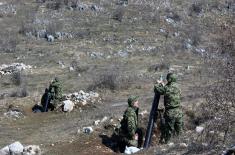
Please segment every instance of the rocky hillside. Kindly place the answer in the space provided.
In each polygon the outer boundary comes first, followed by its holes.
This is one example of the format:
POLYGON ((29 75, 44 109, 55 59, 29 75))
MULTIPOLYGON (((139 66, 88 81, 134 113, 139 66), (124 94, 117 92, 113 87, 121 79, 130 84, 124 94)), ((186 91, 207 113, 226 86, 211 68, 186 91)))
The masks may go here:
MULTIPOLYGON (((40 153, 49 155, 60 154, 113 154, 113 147, 110 138, 114 127, 118 125, 120 119, 127 105, 126 100, 129 95, 139 95, 141 104, 141 127, 146 128, 148 116, 153 98, 153 85, 161 76, 165 77, 169 71, 177 74, 179 84, 182 91, 182 102, 185 126, 184 133, 180 138, 174 140, 168 145, 161 145, 157 144, 159 135, 157 128, 152 146, 149 150, 143 150, 138 154, 218 154, 235 144, 234 108, 235 68, 234 70, 235 50, 235 4, 234 0, 143 0, 82 0, 0 0, 0 123, 0 149, 19 140, 24 146, 20 146, 21 150, 33 144, 40 146, 40 153), (35 104, 39 103, 44 90, 56 75, 63 81, 64 96, 76 102, 73 110, 69 114, 61 111, 35 114, 31 109, 35 104), (93 133, 84 133, 86 127, 92 127, 93 133), (94 101, 90 96, 97 97, 94 101)), ((163 106, 161 98, 160 106, 163 106)))

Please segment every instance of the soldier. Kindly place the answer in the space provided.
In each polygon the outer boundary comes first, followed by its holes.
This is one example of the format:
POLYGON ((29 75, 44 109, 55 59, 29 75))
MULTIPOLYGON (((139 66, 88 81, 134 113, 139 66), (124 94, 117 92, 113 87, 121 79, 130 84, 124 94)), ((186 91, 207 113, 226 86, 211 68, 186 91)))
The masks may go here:
POLYGON ((141 147, 142 143, 142 139, 143 137, 141 129, 138 128, 138 113, 139 107, 138 96, 132 96, 128 98, 128 107, 124 113, 123 118, 121 122, 121 127, 120 127, 118 132, 119 138, 118 143, 120 152, 123 153, 124 151, 126 146, 130 146, 141 147))
POLYGON ((162 134, 161 140, 164 139, 166 144, 167 144, 172 136, 173 135, 178 135, 182 132, 183 124, 183 119, 182 121, 183 115, 180 103, 181 93, 181 92, 176 82, 176 75, 172 73, 168 73, 167 76, 167 83, 168 84, 164 85, 163 81, 158 81, 158 82, 154 87, 155 94, 156 93, 160 93, 158 94, 164 95, 164 103, 165 111, 164 113, 165 125, 164 129, 161 129, 164 134, 163 136, 162 134))
POLYGON ((57 107, 62 98, 62 85, 58 77, 55 77, 55 78, 51 83, 49 87, 49 91, 51 96, 52 103, 54 107, 57 107))

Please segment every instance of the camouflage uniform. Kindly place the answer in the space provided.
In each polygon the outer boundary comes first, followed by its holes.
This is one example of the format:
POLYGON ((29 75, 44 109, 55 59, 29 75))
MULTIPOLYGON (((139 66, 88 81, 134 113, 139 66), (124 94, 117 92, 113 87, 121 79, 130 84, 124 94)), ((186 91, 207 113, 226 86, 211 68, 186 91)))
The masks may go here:
POLYGON ((51 96, 51 98, 53 101, 53 106, 54 104, 55 108, 58 103, 62 98, 62 85, 58 78, 56 77, 52 82, 49 87, 49 91, 51 96))
POLYGON ((164 86, 163 84, 159 84, 155 85, 154 89, 155 93, 159 93, 162 95, 164 95, 164 103, 165 111, 164 115, 165 121, 165 126, 162 132, 164 135, 165 143, 167 143, 173 135, 178 135, 182 132, 183 122, 183 115, 180 103, 181 93, 181 92, 176 82, 176 78, 174 74, 170 73, 167 75, 167 79, 168 83, 164 86))
POLYGON ((124 113, 123 118, 121 122, 121 127, 120 127, 118 132, 119 136, 119 148, 121 152, 123 152, 125 148, 125 146, 133 146, 138 147, 139 143, 142 136, 142 132, 141 131, 138 127, 138 108, 133 106, 134 102, 137 101, 137 96, 133 97, 130 97, 128 100, 128 107, 124 113), (139 138, 140 138, 138 141, 134 139, 134 137, 137 132, 139 138))

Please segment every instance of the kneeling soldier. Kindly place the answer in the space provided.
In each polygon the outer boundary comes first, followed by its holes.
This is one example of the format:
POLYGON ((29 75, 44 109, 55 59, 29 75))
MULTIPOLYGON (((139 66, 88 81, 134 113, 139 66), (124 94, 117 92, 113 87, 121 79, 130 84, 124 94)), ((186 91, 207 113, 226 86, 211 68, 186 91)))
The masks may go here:
POLYGON ((137 96, 133 96, 128 98, 128 107, 124 113, 123 118, 121 122, 121 126, 119 130, 119 138, 118 143, 120 152, 124 152, 126 146, 130 146, 141 147, 142 140, 143 138, 141 129, 138 128, 138 115, 139 105, 138 98, 137 96))

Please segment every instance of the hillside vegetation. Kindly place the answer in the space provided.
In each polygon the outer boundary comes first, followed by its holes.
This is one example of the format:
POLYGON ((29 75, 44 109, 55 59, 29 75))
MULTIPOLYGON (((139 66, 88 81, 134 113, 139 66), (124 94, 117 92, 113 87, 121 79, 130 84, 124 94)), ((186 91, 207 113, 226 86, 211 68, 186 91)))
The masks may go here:
MULTIPOLYGON (((153 85, 161 76, 165 77, 169 71, 177 74, 178 82, 182 91, 182 103, 184 114, 184 134, 179 138, 173 140, 175 146, 159 145, 157 139, 159 135, 157 131, 152 146, 149 150, 144 150, 137 154, 218 154, 235 144, 235 111, 234 107, 235 101, 235 22, 235 0, 128 0, 128 4, 122 0, 0 0, 0 120, 0 148, 5 146, 15 141, 19 141, 25 144, 35 144, 40 146, 44 154, 52 155, 65 154, 69 155, 80 154, 114 154, 112 147, 105 143, 112 133, 113 129, 108 127, 107 123, 96 126, 92 134, 87 135, 78 131, 86 126, 93 126, 93 122, 106 116, 117 124, 125 109, 127 97, 131 95, 139 95, 141 112, 148 111, 141 118, 141 126, 146 129, 148 116, 154 94, 153 85), (63 83, 63 89, 65 94, 76 92, 81 90, 98 92, 103 101, 76 108, 72 113, 53 112, 36 114, 32 113, 31 109, 35 104, 39 103, 45 88, 49 86, 50 81, 57 75, 63 83), (24 117, 15 119, 9 118, 4 115, 10 105, 18 108, 23 111, 24 117), (201 134, 195 131, 196 126, 203 126, 204 130, 201 134), (178 143, 186 143, 186 147, 178 147, 178 143), (18 70, 14 70, 14 65, 18 65, 18 70)), ((162 99, 159 107, 163 107, 162 99)))

